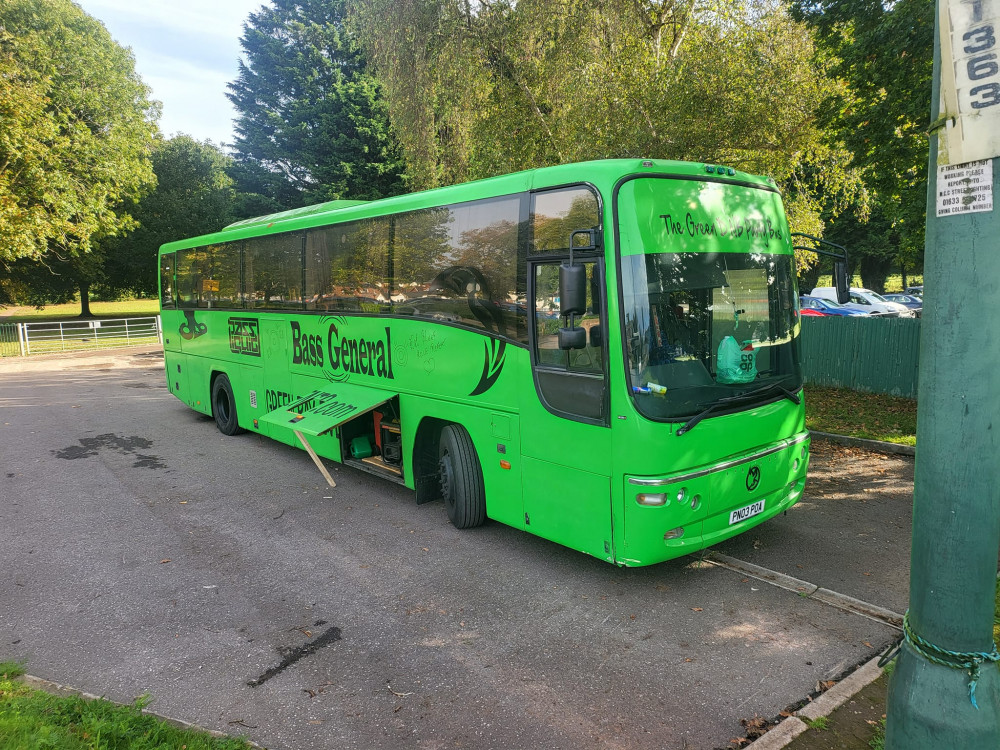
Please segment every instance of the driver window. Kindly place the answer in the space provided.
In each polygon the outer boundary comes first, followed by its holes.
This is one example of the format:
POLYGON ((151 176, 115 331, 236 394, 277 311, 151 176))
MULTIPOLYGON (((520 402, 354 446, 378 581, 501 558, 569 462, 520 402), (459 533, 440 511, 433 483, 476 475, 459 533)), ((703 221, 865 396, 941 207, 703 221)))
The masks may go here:
POLYGON ((540 264, 535 266, 535 335, 537 360, 540 365, 556 367, 575 372, 599 374, 603 372, 603 332, 600 325, 599 302, 595 308, 595 288, 599 279, 596 261, 582 262, 587 269, 587 310, 585 314, 576 318, 576 325, 587 330, 587 345, 584 349, 572 350, 559 350, 557 337, 558 329, 566 324, 559 314, 559 263, 540 264))

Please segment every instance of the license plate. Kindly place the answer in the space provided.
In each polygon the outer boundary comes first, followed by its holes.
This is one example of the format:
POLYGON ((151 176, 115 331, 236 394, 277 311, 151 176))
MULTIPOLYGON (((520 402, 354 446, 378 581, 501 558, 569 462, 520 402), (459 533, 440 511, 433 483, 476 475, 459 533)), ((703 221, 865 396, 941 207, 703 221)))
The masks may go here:
POLYGON ((738 523, 748 518, 761 513, 764 509, 765 501, 762 499, 742 508, 740 508, 731 512, 729 523, 731 525, 738 523))

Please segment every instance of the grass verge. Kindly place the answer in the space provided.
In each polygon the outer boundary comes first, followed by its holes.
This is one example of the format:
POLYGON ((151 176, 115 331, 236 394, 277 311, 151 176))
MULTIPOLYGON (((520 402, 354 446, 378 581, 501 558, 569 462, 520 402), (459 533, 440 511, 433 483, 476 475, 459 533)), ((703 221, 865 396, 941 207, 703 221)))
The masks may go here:
POLYGON ((917 402, 913 399, 877 394, 857 392, 845 389, 815 386, 805 386, 806 415, 807 429, 855 437, 884 441, 913 446, 916 442, 917 402))
MULTIPOLYGON (((29 306, 0 307, 0 322, 11 322, 61 321, 79 318, 81 309, 79 301, 57 305, 48 305, 40 309, 29 306)), ((154 298, 111 302, 91 302, 90 307, 94 318, 115 318, 139 316, 151 316, 159 314, 159 301, 154 298)))
POLYGON ((103 700, 86 700, 77 696, 58 696, 30 688, 15 679, 24 673, 24 665, 13 662, 0 663, 0 748, 64 750, 247 750, 250 746, 242 740, 234 738, 218 738, 199 731, 179 728, 141 712, 150 699, 141 696, 131 705, 122 706, 103 700))

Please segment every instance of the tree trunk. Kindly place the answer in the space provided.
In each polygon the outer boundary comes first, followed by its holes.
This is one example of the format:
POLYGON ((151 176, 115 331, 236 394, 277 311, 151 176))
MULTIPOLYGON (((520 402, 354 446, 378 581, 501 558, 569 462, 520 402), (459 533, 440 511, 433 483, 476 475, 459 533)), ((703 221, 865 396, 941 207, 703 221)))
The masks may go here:
POLYGON ((880 294, 885 291, 885 282, 891 267, 891 259, 874 256, 865 256, 860 259, 860 272, 863 284, 865 288, 880 294))
POLYGON ((92 318, 93 316, 90 309, 89 290, 90 286, 89 282, 81 281, 79 285, 81 312, 79 317, 84 318, 92 318))

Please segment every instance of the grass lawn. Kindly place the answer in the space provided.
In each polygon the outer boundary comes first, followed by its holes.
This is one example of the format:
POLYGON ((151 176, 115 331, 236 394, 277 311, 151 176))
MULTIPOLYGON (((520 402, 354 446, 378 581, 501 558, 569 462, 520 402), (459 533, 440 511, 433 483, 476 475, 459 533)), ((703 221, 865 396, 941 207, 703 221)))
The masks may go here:
POLYGON ((858 392, 845 389, 806 385, 805 389, 806 425, 808 429, 862 438, 879 440, 913 446, 916 442, 917 402, 913 399, 877 394, 858 392))
POLYGON ((19 663, 0 663, 0 747, 11 748, 63 750, 247 750, 250 746, 237 738, 217 738, 202 732, 175 727, 140 711, 149 698, 141 698, 131 705, 123 706, 99 699, 89 701, 79 697, 58 696, 32 689, 14 679, 25 672, 19 663))
MULTIPOLYGON (((75 319, 80 315, 80 302, 74 302, 57 305, 48 305, 41 309, 27 306, 0 307, 0 322, 22 322, 61 321, 75 319)), ((156 299, 138 299, 115 302, 91 302, 91 313, 98 318, 115 318, 158 315, 160 302, 156 299)))

